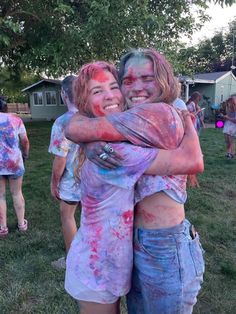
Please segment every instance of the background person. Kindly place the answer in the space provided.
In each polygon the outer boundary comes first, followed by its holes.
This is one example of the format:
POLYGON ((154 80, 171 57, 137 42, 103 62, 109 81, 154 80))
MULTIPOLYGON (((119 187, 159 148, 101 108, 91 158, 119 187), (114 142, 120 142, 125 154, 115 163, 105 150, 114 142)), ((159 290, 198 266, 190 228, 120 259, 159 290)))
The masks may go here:
POLYGON ((181 83, 178 83, 178 96, 174 101, 172 104, 175 109, 178 109, 182 111, 183 110, 187 110, 187 107, 184 101, 180 98, 181 94, 181 83))
POLYGON ((235 146, 236 126, 236 96, 231 96, 227 101, 225 111, 226 109, 226 115, 223 116, 225 121, 223 131, 225 137, 226 147, 226 156, 229 160, 230 159, 234 158, 235 154, 235 146))
POLYGON ((6 191, 6 183, 9 182, 10 189, 17 218, 19 231, 24 232, 28 230, 28 222, 25 218, 25 201, 22 192, 22 183, 25 170, 23 161, 28 158, 29 150, 29 142, 24 124, 20 118, 14 114, 7 113, 7 104, 2 97, 0 100, 0 237, 7 236, 9 231, 7 225, 7 207, 5 195, 6 191))
POLYGON ((202 98, 202 97, 201 93, 197 92, 193 92, 193 93, 189 99, 186 104, 188 111, 194 115, 195 117, 194 125, 196 130, 198 133, 199 134, 201 128, 203 117, 202 119, 201 108, 199 104, 199 103, 202 98))
MULTIPOLYGON (((72 85, 75 78, 74 76, 67 76, 62 82, 61 94, 62 100, 69 110, 64 114, 55 120, 52 128, 49 152, 54 155, 54 159, 52 168, 51 187, 51 194, 56 200, 60 200, 60 215, 66 251, 67 254, 73 238, 77 231, 77 228, 75 218, 75 212, 80 200, 80 184, 74 175, 79 163, 79 146, 65 138, 65 134, 64 134, 66 125, 71 117, 78 110, 74 107, 72 85)), ((57 268, 65 268, 65 257, 62 257, 51 263, 57 268)))

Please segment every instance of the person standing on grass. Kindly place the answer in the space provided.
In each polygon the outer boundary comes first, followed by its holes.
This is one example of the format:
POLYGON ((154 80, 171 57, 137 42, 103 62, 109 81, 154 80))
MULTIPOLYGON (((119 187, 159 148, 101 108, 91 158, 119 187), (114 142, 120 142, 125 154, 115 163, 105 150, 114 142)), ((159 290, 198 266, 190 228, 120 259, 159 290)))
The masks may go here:
POLYGON ((194 125, 197 132, 200 133, 201 126, 205 127, 203 119, 204 115, 203 114, 200 106, 199 103, 202 98, 202 94, 196 91, 197 92, 193 92, 193 93, 189 99, 186 104, 187 106, 188 111, 194 115, 195 117, 194 125))
POLYGON ((226 147, 226 156, 229 160, 230 159, 234 158, 235 154, 235 143, 234 143, 236 135, 236 96, 231 96, 228 100, 226 106, 226 115, 224 115, 224 119, 225 121, 223 131, 225 137, 226 147))
MULTIPOLYGON (((186 176, 165 176, 151 176, 143 175, 136 184, 135 197, 136 203, 134 221, 134 262, 131 289, 127 296, 129 314, 139 313, 148 314, 167 313, 176 314, 182 313, 187 314, 192 313, 193 307, 196 302, 203 278, 204 269, 203 252, 199 240, 198 234, 185 216, 184 204, 187 198, 186 189, 186 176)), ((92 119, 76 114, 69 123, 65 135, 75 142, 87 142, 103 140, 111 142, 127 140, 136 145, 145 146, 156 146, 158 140, 166 141, 174 146, 177 134, 182 137, 175 125, 174 114, 175 110, 170 106, 166 105, 172 111, 173 119, 168 121, 168 111, 164 110, 162 102, 172 103, 177 97, 176 81, 173 75, 173 70, 163 55, 152 49, 134 49, 122 57, 119 72, 122 92, 130 109, 124 112, 92 119)), ((103 149, 95 153, 93 161, 106 167, 111 159, 113 163, 115 147, 111 152, 105 144, 103 149), (105 164, 101 163, 105 160, 105 164)), ((173 157, 170 159, 166 158, 167 165, 180 163, 173 157)), ((192 142, 189 148, 195 148, 200 145, 192 142)), ((183 164, 181 173, 189 173, 183 164)), ((87 156, 92 157, 91 152, 87 156)), ((187 153, 187 157, 192 158, 187 153)))
MULTIPOLYGON (((60 201, 60 214, 66 252, 67 253, 70 247, 73 238, 77 231, 75 216, 75 212, 80 200, 80 184, 73 174, 78 166, 79 145, 76 144, 66 139, 64 133, 66 125, 71 117, 77 110, 74 105, 72 87, 75 76, 67 76, 62 82, 61 94, 62 100, 69 110, 64 114, 55 120, 52 128, 49 152, 54 155, 54 159, 52 168, 51 185, 51 193, 54 198, 55 199, 60 201)), ((65 257, 62 257, 52 263, 52 266, 59 268, 65 268, 65 257)))
POLYGON ((23 176, 25 171, 24 164, 24 160, 28 158, 29 152, 29 142, 23 121, 15 114, 7 113, 7 104, 1 96, 0 103, 0 237, 4 237, 7 236, 9 231, 7 225, 7 208, 5 195, 6 191, 6 183, 9 182, 10 190, 13 199, 13 203, 18 221, 18 227, 19 231, 24 232, 28 230, 28 222, 25 218, 25 203, 22 191, 23 176))

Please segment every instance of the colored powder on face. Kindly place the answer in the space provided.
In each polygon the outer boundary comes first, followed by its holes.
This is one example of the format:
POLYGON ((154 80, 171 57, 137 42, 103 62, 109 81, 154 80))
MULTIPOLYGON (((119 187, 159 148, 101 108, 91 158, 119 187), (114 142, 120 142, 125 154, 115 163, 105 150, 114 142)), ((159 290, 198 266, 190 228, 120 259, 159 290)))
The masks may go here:
POLYGON ((107 71, 101 70, 97 70, 92 78, 92 79, 97 81, 101 83, 102 83, 106 82, 109 78, 106 72, 107 71))
POLYGON ((94 104, 93 109, 95 116, 104 116, 105 114, 102 109, 100 105, 101 104, 94 104))

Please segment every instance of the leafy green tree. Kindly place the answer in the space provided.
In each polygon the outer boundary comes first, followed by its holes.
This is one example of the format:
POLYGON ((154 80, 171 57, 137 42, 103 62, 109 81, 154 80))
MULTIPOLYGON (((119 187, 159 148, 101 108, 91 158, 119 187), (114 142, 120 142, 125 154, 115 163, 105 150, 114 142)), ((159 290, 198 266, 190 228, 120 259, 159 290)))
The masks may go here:
MULTIPOLYGON (((193 68, 195 73, 208 72, 227 71, 231 70, 232 62, 235 67, 236 63, 236 54, 235 47, 232 45, 236 46, 236 20, 228 24, 229 28, 226 33, 220 32, 215 33, 212 38, 201 40, 197 46, 185 48, 180 50, 178 54, 178 62, 182 64, 184 70, 183 73, 190 73, 193 68), (235 40, 233 40, 233 36, 235 36, 235 40)), ((234 74, 236 74, 234 69, 234 74)))
POLYGON ((27 72, 29 71, 22 71, 18 77, 14 76, 12 76, 12 72, 10 72, 6 67, 1 69, 0 82, 0 95, 4 95, 7 99, 7 102, 28 102, 28 99, 26 95, 21 92, 21 90, 27 86, 32 84, 37 81, 41 79, 41 77, 32 73, 27 72))
MULTIPOLYGON (((17 0, 2 0, 0 6, 1 17, 0 22, 0 46, 2 53, 2 63, 13 71, 18 72, 24 68, 56 75, 63 74, 69 71, 74 71, 83 63, 96 58, 104 58, 114 61, 118 59, 123 51, 130 47, 145 46, 153 46, 170 55, 176 48, 182 35, 190 36, 192 32, 200 27, 193 17, 190 9, 193 2, 197 9, 197 13, 202 24, 208 18, 204 11, 210 1, 204 1, 198 0, 194 1, 178 0, 174 1, 164 0, 157 1, 153 0, 72 0, 17 0)), ((230 5, 236 1, 213 1, 226 5, 230 5)))

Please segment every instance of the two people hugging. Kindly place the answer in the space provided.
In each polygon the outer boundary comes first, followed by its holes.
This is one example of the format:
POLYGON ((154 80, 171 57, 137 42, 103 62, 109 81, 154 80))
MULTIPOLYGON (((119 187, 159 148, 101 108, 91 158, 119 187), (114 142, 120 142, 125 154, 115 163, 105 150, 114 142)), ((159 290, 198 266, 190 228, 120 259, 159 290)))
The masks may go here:
POLYGON ((81 145, 87 157, 80 166, 81 192, 81 203, 82 207, 80 227, 70 247, 67 257, 65 288, 68 293, 79 302, 80 314, 115 314, 120 313, 119 307, 120 297, 127 296, 128 313, 152 314, 161 313, 191 313, 203 280, 204 266, 203 253, 198 234, 192 225, 185 217, 184 204, 187 198, 186 187, 186 175, 203 171, 203 159, 198 137, 187 110, 181 117, 171 105, 178 96, 178 83, 174 76, 172 68, 166 58, 154 49, 138 49, 129 52, 120 59, 119 74, 112 64, 101 61, 84 65, 74 81, 74 102, 79 111, 70 120, 65 133, 70 140, 81 145))

